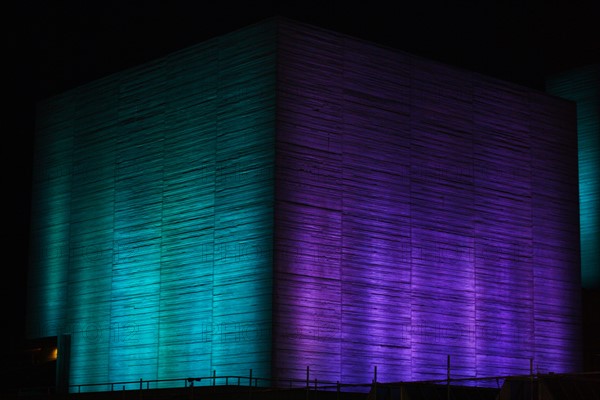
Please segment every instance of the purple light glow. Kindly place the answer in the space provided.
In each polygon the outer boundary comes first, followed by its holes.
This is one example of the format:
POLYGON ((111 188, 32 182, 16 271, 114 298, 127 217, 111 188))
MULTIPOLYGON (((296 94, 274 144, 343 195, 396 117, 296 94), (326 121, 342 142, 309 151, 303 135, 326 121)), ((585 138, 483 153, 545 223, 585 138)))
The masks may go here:
POLYGON ((362 383, 371 381, 374 366, 378 366, 378 379, 383 382, 446 378, 447 355, 452 356, 452 377, 479 377, 528 373, 531 357, 539 371, 578 371, 579 365, 578 253, 577 214, 572 212, 578 193, 568 186, 578 179, 573 106, 511 84, 457 70, 338 35, 286 22, 280 26, 276 190, 274 356, 274 376, 304 378, 309 365, 312 379, 362 383))

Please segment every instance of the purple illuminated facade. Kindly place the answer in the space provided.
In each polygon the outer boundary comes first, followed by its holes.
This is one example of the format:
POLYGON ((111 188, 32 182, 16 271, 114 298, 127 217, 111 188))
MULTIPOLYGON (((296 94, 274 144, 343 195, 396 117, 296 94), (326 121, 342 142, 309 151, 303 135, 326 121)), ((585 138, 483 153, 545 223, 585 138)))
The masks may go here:
POLYGON ((560 372, 580 370, 580 274, 578 208, 577 145, 574 104, 523 87, 454 68, 341 35, 284 21, 278 28, 278 48, 273 333, 273 372, 276 377, 304 378, 309 365, 312 379, 352 382, 369 382, 377 365, 379 382, 446 378, 447 354, 452 358, 452 377, 479 377, 529 373, 531 358, 536 372, 560 372))

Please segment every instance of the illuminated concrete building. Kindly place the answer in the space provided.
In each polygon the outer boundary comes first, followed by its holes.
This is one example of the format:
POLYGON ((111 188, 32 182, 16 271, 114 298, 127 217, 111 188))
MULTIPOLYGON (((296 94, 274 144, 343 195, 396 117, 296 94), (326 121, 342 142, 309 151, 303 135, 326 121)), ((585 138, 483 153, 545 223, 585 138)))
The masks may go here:
POLYGON ((580 272, 575 104, 530 89, 338 34, 275 18, 74 89, 40 104, 33 205, 30 337, 70 336, 70 385, 177 378, 212 374, 246 376, 251 368, 255 377, 304 379, 308 365, 312 380, 369 383, 376 365, 380 382, 446 378, 447 355, 451 355, 453 377, 476 377, 528 373, 531 359, 539 372, 580 370, 580 272))

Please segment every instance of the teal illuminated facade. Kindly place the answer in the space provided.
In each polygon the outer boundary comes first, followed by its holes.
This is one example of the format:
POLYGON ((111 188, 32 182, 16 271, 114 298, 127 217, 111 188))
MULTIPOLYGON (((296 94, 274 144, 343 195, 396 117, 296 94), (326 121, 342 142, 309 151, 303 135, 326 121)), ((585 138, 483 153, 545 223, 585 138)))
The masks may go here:
POLYGON ((275 58, 274 24, 267 24, 217 38, 134 69, 113 75, 46 101, 39 106, 33 206, 33 230, 34 244, 30 284, 31 302, 29 335, 33 337, 71 334, 70 384, 94 383, 207 375, 214 371, 247 376, 250 367, 258 377, 270 376, 271 336, 273 185, 275 110, 275 58))
POLYGON ((595 64, 558 74, 548 79, 547 88, 550 93, 577 102, 577 112, 579 169, 580 212, 582 283, 585 288, 600 288, 600 177, 599 173, 600 169, 600 64, 595 64))

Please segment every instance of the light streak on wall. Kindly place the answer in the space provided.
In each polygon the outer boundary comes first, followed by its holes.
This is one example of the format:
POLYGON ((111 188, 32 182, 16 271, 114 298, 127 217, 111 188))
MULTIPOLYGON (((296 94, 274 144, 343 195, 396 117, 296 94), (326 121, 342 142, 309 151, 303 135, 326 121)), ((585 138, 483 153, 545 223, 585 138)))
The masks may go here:
POLYGON ((547 82, 547 88, 550 93, 576 102, 577 106, 578 149, 579 161, 579 190, 580 212, 582 285, 587 288, 600 288, 600 249, 598 245, 600 241, 600 180, 598 172, 600 168, 600 65, 595 64, 558 74, 549 78, 547 82))

